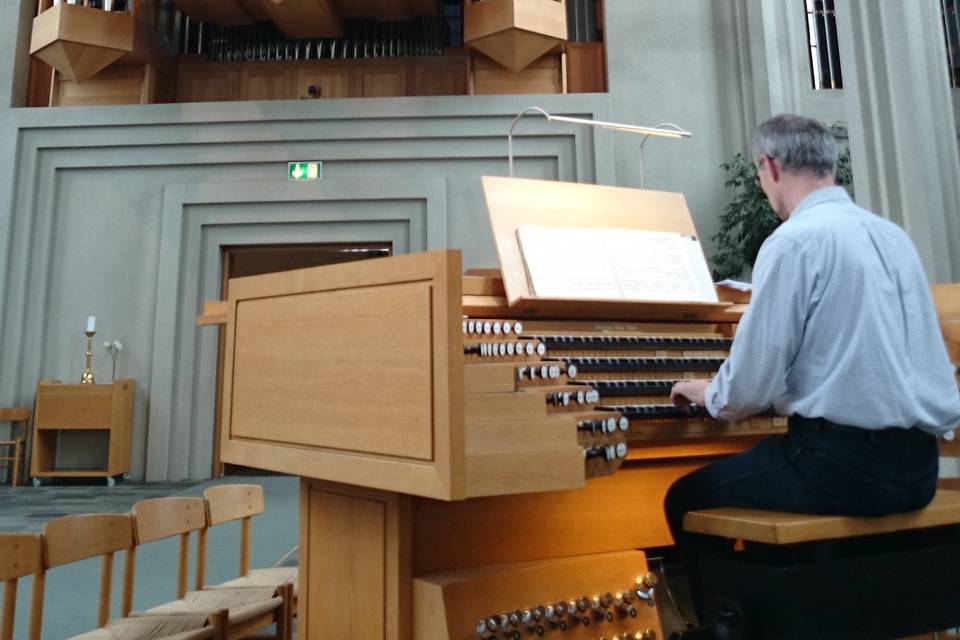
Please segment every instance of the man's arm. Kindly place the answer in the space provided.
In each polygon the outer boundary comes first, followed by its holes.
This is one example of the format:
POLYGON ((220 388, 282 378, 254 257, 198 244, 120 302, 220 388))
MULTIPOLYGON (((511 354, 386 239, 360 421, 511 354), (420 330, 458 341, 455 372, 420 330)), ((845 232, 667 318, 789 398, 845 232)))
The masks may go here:
POLYGON ((800 348, 817 274, 817 266, 804 246, 798 245, 792 238, 772 236, 763 246, 754 268, 754 286, 750 304, 740 323, 730 354, 714 378, 704 390, 702 402, 713 417, 724 420, 738 420, 766 410, 779 397, 787 393, 786 376, 800 348))

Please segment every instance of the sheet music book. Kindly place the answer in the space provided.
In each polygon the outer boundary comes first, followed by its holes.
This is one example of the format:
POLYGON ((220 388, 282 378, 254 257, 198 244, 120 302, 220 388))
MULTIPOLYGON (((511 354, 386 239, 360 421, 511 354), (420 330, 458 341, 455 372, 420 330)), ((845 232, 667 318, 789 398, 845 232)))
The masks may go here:
POLYGON ((531 290, 537 297, 552 298, 693 302, 718 302, 705 257, 696 238, 676 233, 620 228, 567 228, 520 225, 516 231, 531 290))

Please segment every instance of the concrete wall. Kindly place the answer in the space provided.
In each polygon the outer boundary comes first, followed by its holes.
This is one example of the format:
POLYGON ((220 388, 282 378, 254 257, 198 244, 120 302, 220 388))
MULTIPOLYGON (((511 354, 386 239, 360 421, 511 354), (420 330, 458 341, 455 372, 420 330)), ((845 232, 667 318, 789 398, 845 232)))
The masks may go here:
MULTIPOLYGON (((755 123, 775 109, 800 111, 831 121, 844 118, 835 98, 805 94, 803 33, 787 41, 790 63, 780 69, 776 25, 789 25, 786 0, 607 0, 607 32, 610 94, 557 96, 460 97, 30 109, 8 108, 23 95, 26 41, 17 39, 16 20, 0 24, 0 42, 17 43, 17 55, 0 57, 0 323, 0 405, 31 404, 38 378, 77 379, 83 366, 85 316, 98 316, 96 344, 115 339, 124 343, 118 375, 137 379, 132 459, 134 477, 154 480, 208 477, 210 466, 217 331, 194 326, 202 300, 219 297, 220 246, 285 242, 390 240, 397 253, 444 247, 462 248, 465 266, 493 266, 496 262, 479 184, 481 174, 506 174, 506 131, 512 117, 524 106, 538 105, 551 112, 642 124, 671 121, 695 133, 688 141, 649 139, 644 148, 646 188, 683 191, 705 244, 727 197, 719 164, 742 149, 755 123), (287 160, 324 160, 324 180, 294 185, 284 180, 287 160)), ((639 137, 551 124, 531 115, 516 129, 517 176, 639 186, 639 137)), ((110 360, 99 346, 94 360, 97 381, 109 381, 110 360)), ((28 26, 30 17, 24 1, 20 21, 28 26)), ((12 14, 20 0, 2 0, 12 14)))

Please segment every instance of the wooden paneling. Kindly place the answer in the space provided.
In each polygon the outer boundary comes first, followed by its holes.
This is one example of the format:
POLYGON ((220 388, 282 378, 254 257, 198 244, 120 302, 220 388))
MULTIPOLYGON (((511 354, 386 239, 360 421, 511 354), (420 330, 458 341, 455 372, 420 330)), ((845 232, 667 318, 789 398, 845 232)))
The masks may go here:
POLYGON ((344 638, 381 638, 385 640, 410 640, 411 579, 409 497, 307 480, 302 480, 300 503, 300 625, 297 636, 309 640, 340 640, 344 638))
POLYGON ((51 106, 109 105, 116 104, 138 104, 142 102, 145 80, 145 65, 112 65, 92 78, 81 82, 76 82, 58 77, 54 85, 54 91, 51 106))
POLYGON ((396 67, 366 68, 360 67, 360 97, 398 97, 408 95, 407 80, 407 69, 403 66, 394 66, 396 67))
POLYGON ((231 437, 258 438, 293 444, 431 460, 433 448, 431 352, 431 286, 426 283, 405 283, 343 291, 321 292, 240 301, 236 307, 231 437))
POLYGON ((559 54, 549 54, 542 57, 519 73, 512 72, 491 59, 479 54, 472 54, 472 69, 473 93, 479 95, 496 94, 563 93, 563 84, 561 58, 559 54))
POLYGON ((572 93, 606 92, 606 87, 605 50, 603 42, 570 42, 565 45, 566 55, 567 81, 567 92, 572 93))
POLYGON ((38 386, 35 428, 40 429, 50 428, 59 429, 84 429, 109 427, 113 403, 113 390, 111 385, 46 385, 42 384, 38 386))
POLYGON ((51 102, 51 88, 53 77, 53 69, 48 64, 37 58, 31 56, 30 61, 29 81, 26 102, 26 107, 43 107, 50 106, 51 102))
POLYGON ((270 19, 270 17, 264 8, 262 0, 237 0, 246 12, 249 15, 256 21, 266 21, 270 19))
POLYGON ((459 54, 444 56, 379 59, 358 59, 236 63, 210 63, 193 59, 180 63, 177 101, 194 102, 244 100, 273 100, 307 98, 310 84, 317 87, 321 98, 390 97, 413 95, 464 95, 467 91, 468 56, 459 54))
MULTIPOLYGON (((623 592, 635 587, 637 578, 646 575, 649 570, 644 553, 637 551, 614 553, 502 565, 431 574, 415 577, 413 589, 414 611, 414 637, 418 640, 464 640, 475 638, 474 627, 477 621, 491 616, 583 596, 591 597, 595 594, 623 592)), ((588 610, 584 613, 592 624, 571 624, 561 636, 570 640, 591 640, 614 637, 633 638, 636 632, 653 631, 659 639, 662 633, 657 610, 637 601, 636 617, 631 617, 612 608, 614 619, 608 622, 588 610)))
POLYGON ((147 64, 145 70, 143 89, 141 96, 141 104, 159 104, 176 102, 177 83, 175 74, 171 75, 166 66, 147 64))
POLYGON ((462 353, 460 349, 460 253, 449 251, 371 260, 232 280, 226 339, 222 441, 223 461, 360 485, 448 499, 464 496, 462 353))
POLYGON ((414 498, 414 570, 416 574, 484 565, 670 545, 672 541, 663 515, 662 504, 667 489, 674 480, 702 465, 702 460, 625 465, 615 475, 589 480, 584 489, 480 498, 450 503, 414 498), (455 540, 456 544, 438 545, 435 540, 455 540), (494 526, 501 522, 508 526, 494 526))
POLYGON ((441 57, 427 63, 415 63, 412 69, 409 88, 409 95, 422 96, 461 95, 467 94, 468 58, 464 56, 456 56, 452 57, 441 57))
POLYGON ((299 68, 296 70, 292 97, 305 97, 309 95, 308 91, 311 85, 317 87, 320 98, 344 98, 351 97, 350 82, 350 68, 339 68, 329 65, 320 67, 299 68))
POLYGON ((239 99, 240 75, 240 67, 231 65, 213 65, 202 64, 198 65, 181 65, 178 75, 177 102, 197 102, 230 101, 239 99))
POLYGON ((263 67, 257 65, 244 67, 240 72, 240 100, 268 100, 275 99, 275 96, 289 96, 293 94, 292 86, 295 70, 281 66, 263 67))

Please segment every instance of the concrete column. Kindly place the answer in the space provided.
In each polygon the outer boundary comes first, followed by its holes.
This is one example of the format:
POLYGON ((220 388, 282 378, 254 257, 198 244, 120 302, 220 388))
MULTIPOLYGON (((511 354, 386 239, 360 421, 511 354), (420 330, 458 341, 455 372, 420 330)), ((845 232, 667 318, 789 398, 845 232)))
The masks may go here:
POLYGON ((960 162, 940 12, 938 0, 837 0, 837 17, 856 197, 858 203, 903 226, 916 244, 930 280, 934 282, 960 281, 960 162))

